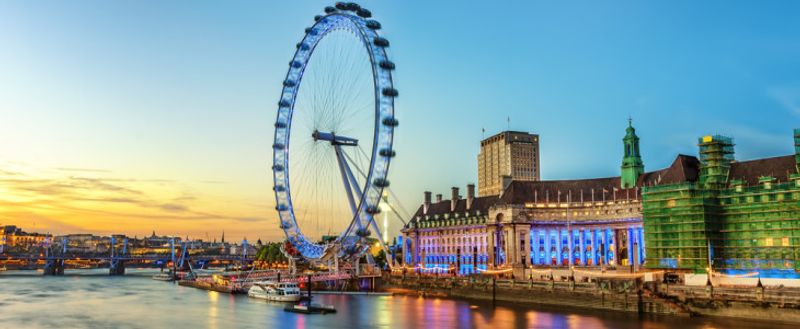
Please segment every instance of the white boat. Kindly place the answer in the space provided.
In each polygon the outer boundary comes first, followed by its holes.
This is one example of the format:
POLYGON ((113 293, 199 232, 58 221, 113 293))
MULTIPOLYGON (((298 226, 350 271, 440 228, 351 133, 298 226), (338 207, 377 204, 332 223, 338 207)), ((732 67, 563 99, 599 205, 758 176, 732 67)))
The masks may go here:
POLYGON ((300 300, 301 296, 300 290, 296 283, 284 282, 279 283, 269 281, 259 282, 253 283, 252 287, 248 290, 248 297, 263 299, 271 301, 288 302, 296 302, 300 300))
POLYGON ((161 272, 163 273, 158 273, 152 276, 152 279, 162 281, 172 281, 174 280, 173 276, 169 273, 165 273, 161 272))

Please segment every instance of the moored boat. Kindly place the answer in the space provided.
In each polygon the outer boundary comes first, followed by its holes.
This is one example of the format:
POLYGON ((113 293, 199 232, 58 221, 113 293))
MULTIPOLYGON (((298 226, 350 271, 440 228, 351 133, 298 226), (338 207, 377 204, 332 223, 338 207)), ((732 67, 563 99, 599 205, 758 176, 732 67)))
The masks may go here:
POLYGON ((170 273, 165 273, 161 272, 163 273, 158 273, 152 276, 152 279, 162 281, 174 281, 174 278, 172 274, 170 273))
POLYGON ((263 299, 271 301, 288 302, 296 302, 300 300, 301 294, 299 289, 296 283, 283 282, 279 283, 268 281, 254 283, 248 291, 248 297, 263 299))
POLYGON ((332 305, 327 305, 319 304, 310 303, 306 304, 299 304, 289 305, 284 308, 284 311, 289 312, 307 314, 313 314, 318 313, 323 314, 332 313, 336 313, 336 308, 332 305))

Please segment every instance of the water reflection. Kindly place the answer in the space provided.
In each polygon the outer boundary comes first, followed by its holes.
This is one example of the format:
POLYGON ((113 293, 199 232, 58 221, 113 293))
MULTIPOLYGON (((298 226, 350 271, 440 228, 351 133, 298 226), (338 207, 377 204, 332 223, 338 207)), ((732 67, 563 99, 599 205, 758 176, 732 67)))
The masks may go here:
POLYGON ((314 298, 323 303, 336 305, 339 313, 326 315, 307 315, 283 312, 283 305, 250 298, 200 290, 149 279, 150 271, 131 270, 132 274, 125 277, 109 277, 104 270, 79 272, 85 276, 44 277, 34 272, 25 273, 10 271, 0 275, 0 328, 260 328, 348 329, 353 328, 571 328, 589 329, 632 328, 662 329, 679 327, 683 329, 742 328, 795 328, 791 326, 749 322, 741 320, 720 320, 661 317, 640 317, 634 314, 607 312, 576 312, 559 309, 545 309, 509 304, 493 306, 489 303, 409 296, 380 297, 319 295, 314 298))
POLYGON ((217 300, 218 302, 219 293, 214 291, 208 291, 208 303, 209 307, 208 314, 208 327, 214 329, 218 328, 217 324, 218 310, 218 305, 217 300))

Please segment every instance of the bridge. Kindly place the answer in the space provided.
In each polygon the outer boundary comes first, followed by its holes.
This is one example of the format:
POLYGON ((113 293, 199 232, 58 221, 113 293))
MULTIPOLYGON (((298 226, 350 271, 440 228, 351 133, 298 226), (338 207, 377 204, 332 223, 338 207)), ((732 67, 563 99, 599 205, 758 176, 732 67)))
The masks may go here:
POLYGON ((177 271, 182 269, 189 270, 193 268, 192 263, 199 267, 212 262, 218 262, 230 264, 238 263, 244 265, 252 263, 255 259, 254 255, 247 255, 247 241, 242 242, 244 246, 242 255, 190 255, 189 243, 183 242, 177 247, 174 240, 170 240, 170 252, 138 255, 132 255, 128 252, 127 239, 122 240, 122 248, 117 248, 115 238, 112 237, 110 252, 106 255, 95 253, 89 254, 69 253, 67 239, 63 239, 58 249, 51 247, 46 248, 43 253, 12 255, 0 255, 0 261, 24 261, 28 263, 35 263, 44 262, 44 275, 63 275, 68 262, 75 263, 84 262, 102 264, 108 261, 109 275, 125 275, 125 263, 138 263, 142 264, 153 263, 160 264, 162 268, 171 262, 173 270, 177 271))

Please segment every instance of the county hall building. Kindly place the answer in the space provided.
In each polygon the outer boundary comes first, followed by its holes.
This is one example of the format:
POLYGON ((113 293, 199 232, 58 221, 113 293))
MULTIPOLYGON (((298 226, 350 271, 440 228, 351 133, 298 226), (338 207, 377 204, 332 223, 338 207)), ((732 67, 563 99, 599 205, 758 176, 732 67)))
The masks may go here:
MULTIPOLYGON (((669 167, 646 173, 640 154, 639 139, 630 121, 624 135, 620 176, 571 180, 539 180, 539 136, 520 132, 503 132, 482 141, 478 162, 478 191, 486 192, 476 196, 474 184, 467 185, 466 197, 462 197, 458 188, 453 187, 447 201, 439 193, 433 200, 431 192, 425 192, 423 202, 403 230, 403 260, 405 264, 429 272, 457 271, 460 275, 493 268, 513 268, 515 273, 531 266, 540 267, 560 266, 593 267, 641 266, 646 262, 649 241, 656 241, 652 250, 664 259, 650 259, 647 266, 680 268, 674 260, 683 248, 677 244, 693 240, 659 219, 670 215, 668 198, 674 198, 666 190, 678 195, 689 186, 700 184, 713 171, 719 181, 718 164, 703 163, 695 156, 678 155, 669 167), (654 220, 643 219, 643 198, 656 200, 646 208, 654 220), (657 227, 659 231, 647 237, 643 227, 657 227), (684 240, 672 243, 664 242, 679 237, 684 240)), ((743 181, 762 181, 779 186, 800 185, 797 175, 800 148, 796 155, 740 162, 730 161, 726 163, 727 172, 744 175, 730 178, 732 183, 741 185, 743 181)), ((687 270, 698 270, 688 251, 684 262, 687 270)), ((796 209, 798 201, 787 194, 796 209)), ((672 215, 690 223, 690 218, 672 215)), ((795 223, 800 222, 799 218, 788 218, 795 223)), ((712 250, 725 247, 717 244, 712 250)))

